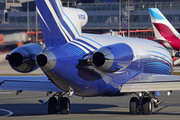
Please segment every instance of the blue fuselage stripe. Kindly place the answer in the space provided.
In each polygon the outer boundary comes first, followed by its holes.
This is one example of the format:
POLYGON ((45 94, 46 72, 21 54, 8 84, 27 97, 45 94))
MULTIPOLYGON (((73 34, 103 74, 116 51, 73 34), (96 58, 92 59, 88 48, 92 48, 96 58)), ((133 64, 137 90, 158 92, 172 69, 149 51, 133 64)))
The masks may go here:
POLYGON ((91 50, 84 46, 80 44, 75 41, 73 41, 71 42, 77 44, 81 46, 90 52, 91 52, 91 50))
POLYGON ((151 52, 159 54, 164 56, 170 60, 171 61, 173 60, 166 55, 156 51, 149 51, 147 52, 151 52))
POLYGON ((80 39, 78 39, 76 40, 87 45, 92 48, 96 50, 97 48, 87 42, 80 39))

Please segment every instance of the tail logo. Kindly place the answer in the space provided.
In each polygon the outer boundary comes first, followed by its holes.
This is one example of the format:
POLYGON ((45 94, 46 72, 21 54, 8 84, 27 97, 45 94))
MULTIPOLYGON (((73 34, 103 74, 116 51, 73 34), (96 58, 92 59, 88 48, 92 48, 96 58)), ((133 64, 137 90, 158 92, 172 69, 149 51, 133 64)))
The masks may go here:
POLYGON ((83 14, 78 14, 79 19, 85 20, 85 15, 83 14))

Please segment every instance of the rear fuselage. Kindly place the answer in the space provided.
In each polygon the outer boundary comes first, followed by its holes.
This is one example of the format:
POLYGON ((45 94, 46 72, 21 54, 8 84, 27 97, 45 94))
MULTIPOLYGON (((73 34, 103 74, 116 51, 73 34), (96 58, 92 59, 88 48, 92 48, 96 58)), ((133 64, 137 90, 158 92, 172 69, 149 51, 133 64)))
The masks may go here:
MULTIPOLYGON (((74 90, 76 95, 81 96, 89 96, 116 95, 122 85, 135 76, 140 73, 166 74, 172 74, 172 65, 171 56, 165 48, 159 44, 152 41, 141 39, 121 37, 106 36, 102 35, 83 34, 81 40, 81 37, 76 40, 79 41, 83 40, 86 44, 90 42, 92 46, 88 46, 91 47, 96 48, 95 51, 90 51, 88 54, 82 51, 79 47, 75 45, 70 42, 62 46, 48 50, 47 52, 50 52, 51 56, 53 55, 56 62, 54 62, 54 68, 49 69, 41 67, 53 83, 65 91, 74 90), (110 73, 104 72, 100 70, 95 66, 87 62, 91 57, 93 53, 99 49, 104 46, 112 45, 118 43, 123 43, 127 45, 132 49, 133 53, 133 59, 130 65, 125 69, 110 73)), ((123 50, 115 52, 120 53, 127 50, 125 49, 123 50)), ((46 51, 44 54, 46 55, 46 51)))

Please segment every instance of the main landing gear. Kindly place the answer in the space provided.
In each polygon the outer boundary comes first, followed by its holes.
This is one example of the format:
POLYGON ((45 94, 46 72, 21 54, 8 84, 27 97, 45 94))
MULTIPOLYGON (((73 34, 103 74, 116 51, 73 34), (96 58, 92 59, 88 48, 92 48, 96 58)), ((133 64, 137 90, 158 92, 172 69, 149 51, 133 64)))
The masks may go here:
POLYGON ((130 100, 129 107, 130 113, 136 115, 142 112, 142 113, 146 115, 150 115, 151 114, 153 105, 154 105, 154 108, 158 108, 158 106, 161 102, 160 103, 156 97, 155 99, 155 93, 153 92, 145 92, 141 93, 134 93, 139 97, 132 97, 130 100))
POLYGON ((60 112, 62 114, 69 114, 70 112, 70 99, 69 101, 68 97, 63 97, 64 93, 63 95, 61 91, 60 93, 56 93, 58 94, 58 99, 55 98, 56 94, 52 96, 54 97, 49 98, 48 103, 48 113, 51 114, 57 114, 57 112, 60 112))

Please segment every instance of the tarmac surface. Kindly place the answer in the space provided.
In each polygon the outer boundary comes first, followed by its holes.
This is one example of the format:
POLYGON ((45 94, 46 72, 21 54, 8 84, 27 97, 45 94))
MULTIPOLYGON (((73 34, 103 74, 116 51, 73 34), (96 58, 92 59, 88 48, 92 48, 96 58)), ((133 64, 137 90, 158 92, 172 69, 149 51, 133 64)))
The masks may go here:
POLYGON ((129 114, 129 101, 132 96, 116 97, 90 97, 82 99, 81 97, 74 96, 70 97, 71 105, 71 111, 69 115, 61 115, 60 113, 53 115, 48 115, 47 110, 47 105, 43 105, 38 102, 39 98, 40 99, 48 100, 49 97, 47 97, 45 92, 24 91, 24 92, 18 95, 14 95, 16 91, 2 91, 1 89, 0 94, 0 113, 1 119, 10 120, 8 119, 19 120, 37 120, 35 119, 42 120, 58 120, 56 119, 65 120, 87 120, 91 119, 96 120, 117 120, 121 119, 132 120, 153 120, 151 119, 159 120, 163 119, 164 120, 179 120, 180 114, 180 93, 178 92, 173 92, 171 96, 167 96, 165 92, 161 93, 160 100, 166 99, 166 101, 161 104, 160 104, 159 108, 154 108, 152 114, 150 115, 142 115, 144 114, 137 115, 133 115, 129 114))
MULTIPOLYGON (((82 97, 73 96, 69 98, 71 102, 71 111, 69 115, 61 115, 60 113, 53 115, 48 115, 47 109, 47 105, 42 105, 37 101, 41 99, 47 100, 53 95, 46 96, 46 92, 28 91, 22 91, 24 92, 16 96, 16 91, 8 91, 0 90, 0 119, 11 120, 48 120, 58 120, 56 119, 65 120, 92 120, 90 119, 97 120, 117 120, 121 119, 132 120, 153 120, 151 119, 160 120, 180 120, 180 91, 173 91, 171 95, 169 96, 166 95, 166 92, 161 92, 161 94, 158 98, 161 100, 167 99, 161 104, 160 104, 158 108, 154 108, 151 115, 142 115, 144 114, 136 115, 131 115, 129 112, 129 100, 133 95, 121 97, 88 97, 83 99, 82 97)), ((0 65, 0 75, 9 74, 16 74, 21 75, 21 74, 11 69, 7 62, 0 65)), ((43 72, 39 69, 29 74, 43 74, 43 72)))

